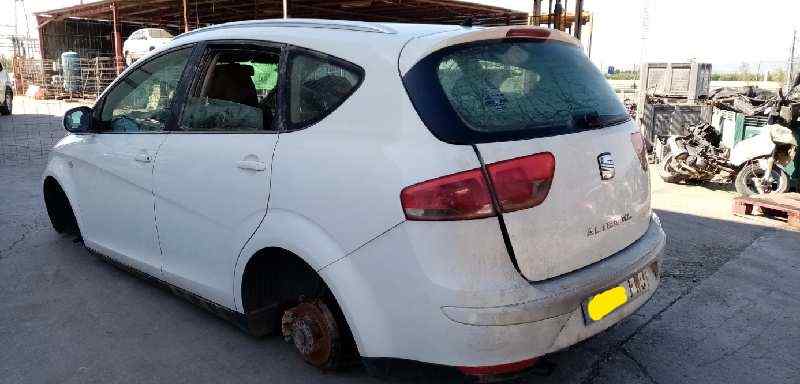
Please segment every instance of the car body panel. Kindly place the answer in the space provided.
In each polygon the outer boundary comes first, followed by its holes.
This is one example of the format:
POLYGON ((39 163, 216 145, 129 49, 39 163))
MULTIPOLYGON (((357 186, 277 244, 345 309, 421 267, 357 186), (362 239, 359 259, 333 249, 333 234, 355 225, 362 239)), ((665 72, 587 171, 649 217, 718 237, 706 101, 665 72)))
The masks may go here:
POLYGON ((0 104, 5 103, 6 89, 11 87, 11 83, 9 73, 5 67, 0 70, 0 104))
MULTIPOLYGON (((530 283, 520 276, 475 273, 483 279, 483 285, 454 284, 458 279, 449 277, 466 271, 463 266, 445 275, 431 273, 428 259, 447 259, 464 254, 462 261, 484 260, 486 271, 502 265, 505 252, 501 245, 482 235, 496 223, 489 219, 456 222, 458 236, 443 237, 428 228, 442 223, 405 222, 346 257, 319 272, 330 285, 348 319, 362 356, 409 359, 451 366, 484 366, 517 362, 557 351, 602 331, 634 312, 650 298, 656 287, 620 308, 601 321, 588 325, 584 323, 580 305, 573 302, 539 321, 510 325, 477 326, 453 321, 445 316, 442 307, 451 306, 479 310, 505 305, 509 308, 550 298, 557 300, 562 292, 570 292, 571 296, 589 298, 600 287, 610 287, 624 280, 641 267, 660 261, 666 237, 655 215, 646 234, 624 250, 577 272, 542 283, 530 283), (413 246, 426 241, 436 244, 423 248, 413 246), (454 246, 463 252, 438 252, 454 246), (495 244, 492 252, 482 241, 495 244)), ((541 307, 532 307, 533 312, 547 310, 541 307)))
POLYGON ((242 248, 261 222, 267 211, 273 151, 278 140, 278 134, 230 134, 170 133, 162 146, 155 168, 155 206, 160 246, 163 253, 163 268, 165 281, 184 288, 221 305, 232 308, 235 302, 231 291, 234 263, 242 248), (263 163, 264 169, 260 171, 238 168, 239 161, 251 161, 263 163), (224 146, 220 141, 224 136, 224 146))
POLYGON ((158 133, 148 134, 108 134, 73 135, 59 143, 55 150, 58 156, 63 156, 71 166, 67 169, 73 178, 81 181, 74 184, 72 195, 80 198, 75 205, 80 208, 82 218, 80 222, 83 239, 90 248, 94 246, 104 248, 109 255, 131 264, 149 274, 160 274, 162 260, 155 229, 153 165, 160 145, 166 136, 158 133), (136 159, 145 156, 150 157, 150 162, 142 162, 136 159))
POLYGON ((639 238, 647 229, 650 219, 650 202, 649 179, 631 143, 631 133, 639 132, 633 121, 615 126, 573 134, 510 142, 478 144, 478 149, 487 164, 541 152, 551 152, 555 157, 555 175, 547 197, 538 207, 507 213, 503 216, 520 270, 528 279, 536 281, 548 279, 594 263, 621 250, 639 238), (615 164, 615 176, 608 180, 601 180, 598 156, 609 152, 615 164))

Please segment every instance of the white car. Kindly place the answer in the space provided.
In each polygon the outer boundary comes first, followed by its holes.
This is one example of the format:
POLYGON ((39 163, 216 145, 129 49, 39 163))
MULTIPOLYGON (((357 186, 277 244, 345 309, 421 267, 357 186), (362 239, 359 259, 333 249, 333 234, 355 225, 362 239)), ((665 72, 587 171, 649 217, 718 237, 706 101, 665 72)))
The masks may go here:
POLYGON ((385 24, 322 20, 267 20, 225 24, 188 32, 127 70, 102 94, 94 108, 76 108, 65 115, 65 126, 71 133, 56 145, 43 177, 44 199, 55 230, 79 235, 88 249, 173 288, 257 335, 277 331, 293 341, 307 362, 326 369, 336 367, 355 352, 373 373, 408 359, 477 377, 503 375, 530 368, 537 359, 601 332, 637 310, 656 290, 665 235, 650 205, 650 188, 642 137, 619 100, 573 38, 559 31, 529 27, 474 28, 440 25, 385 24))
POLYGON ((7 69, 3 67, 2 63, 0 63, 0 115, 11 115, 13 111, 13 90, 11 80, 7 69))
POLYGON ((123 44, 123 54, 126 64, 130 65, 135 61, 147 55, 153 50, 169 43, 174 38, 169 32, 163 29, 153 28, 145 28, 134 31, 123 44))

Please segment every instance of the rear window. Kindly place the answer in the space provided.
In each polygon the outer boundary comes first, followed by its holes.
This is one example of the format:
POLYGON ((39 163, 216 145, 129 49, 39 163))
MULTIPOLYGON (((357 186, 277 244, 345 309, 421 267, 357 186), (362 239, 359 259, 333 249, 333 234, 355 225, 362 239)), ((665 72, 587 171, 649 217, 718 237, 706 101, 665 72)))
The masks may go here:
POLYGON ((629 120, 626 110, 602 75, 577 46, 554 41, 516 40, 496 40, 454 46, 434 53, 413 67, 403 79, 414 104, 426 124, 437 137, 448 142, 462 144, 512 140, 571 133, 613 125, 629 120))

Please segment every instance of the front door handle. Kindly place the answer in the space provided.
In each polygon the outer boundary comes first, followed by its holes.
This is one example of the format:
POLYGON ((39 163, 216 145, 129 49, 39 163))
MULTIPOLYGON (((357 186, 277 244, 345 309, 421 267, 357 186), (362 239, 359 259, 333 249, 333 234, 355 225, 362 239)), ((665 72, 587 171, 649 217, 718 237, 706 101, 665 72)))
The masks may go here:
POLYGON ((152 157, 147 153, 143 152, 138 154, 134 156, 135 161, 143 163, 149 163, 152 161, 152 157))
POLYGON ((241 169, 257 171, 266 171, 266 163, 259 161, 246 160, 242 160, 237 162, 237 167, 241 169))

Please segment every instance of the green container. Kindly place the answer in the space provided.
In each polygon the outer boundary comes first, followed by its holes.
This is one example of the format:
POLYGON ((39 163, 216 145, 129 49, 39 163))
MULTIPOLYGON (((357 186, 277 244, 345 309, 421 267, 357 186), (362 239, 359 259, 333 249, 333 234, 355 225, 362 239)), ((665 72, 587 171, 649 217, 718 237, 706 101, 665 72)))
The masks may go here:
MULTIPOLYGON (((741 141, 754 137, 761 133, 768 120, 767 116, 757 116, 747 117, 741 113, 735 113, 735 120, 734 145, 741 141)), ((800 189, 800 157, 796 154, 795 158, 785 168, 790 178, 790 187, 796 189, 800 189)), ((800 127, 792 127, 795 138, 800 142, 800 127)))

